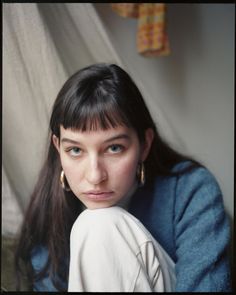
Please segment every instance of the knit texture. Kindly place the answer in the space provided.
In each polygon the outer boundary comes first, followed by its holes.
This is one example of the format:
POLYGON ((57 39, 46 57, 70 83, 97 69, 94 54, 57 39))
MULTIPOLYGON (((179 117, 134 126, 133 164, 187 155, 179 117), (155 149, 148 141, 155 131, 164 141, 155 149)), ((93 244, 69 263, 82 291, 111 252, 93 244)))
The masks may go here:
MULTIPOLYGON (((176 263, 176 278, 177 282, 176 287, 176 292, 226 292, 231 290, 230 275, 230 269, 227 254, 227 250, 230 239, 230 228, 228 219, 225 213, 221 191, 217 182, 213 175, 206 168, 197 168, 190 172, 178 177, 158 177, 153 187, 140 189, 136 196, 132 200, 130 208, 130 212, 140 220, 163 247, 176 263)), ((176 171, 188 163, 184 163, 175 167, 176 171)))

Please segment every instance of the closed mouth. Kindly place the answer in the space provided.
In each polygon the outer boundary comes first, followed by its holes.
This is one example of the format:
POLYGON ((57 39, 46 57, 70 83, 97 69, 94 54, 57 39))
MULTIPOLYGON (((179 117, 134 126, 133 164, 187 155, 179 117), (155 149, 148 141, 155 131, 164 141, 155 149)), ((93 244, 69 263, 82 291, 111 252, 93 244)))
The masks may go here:
POLYGON ((113 195, 113 191, 89 191, 85 192, 85 194, 89 199, 98 200, 109 199, 113 195))

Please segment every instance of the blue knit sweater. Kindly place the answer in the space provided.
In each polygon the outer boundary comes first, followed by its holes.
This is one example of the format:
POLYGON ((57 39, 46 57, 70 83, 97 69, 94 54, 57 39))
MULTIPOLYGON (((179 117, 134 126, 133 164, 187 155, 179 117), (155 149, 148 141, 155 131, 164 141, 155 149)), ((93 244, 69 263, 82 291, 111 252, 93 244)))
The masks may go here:
MULTIPOLYGON (((146 227, 172 258, 176 264, 176 278, 177 276, 176 292, 224 292, 231 291, 230 274, 229 264, 227 254, 227 250, 230 238, 230 230, 229 223, 224 210, 223 201, 221 191, 213 175, 206 168, 196 168, 190 172, 177 177, 173 176, 158 177, 152 187, 144 187, 139 189, 132 198, 129 208, 129 212, 138 218, 146 227)), ((47 251, 42 248, 38 248, 32 259, 32 263, 35 269, 40 270, 43 266, 47 259, 47 251)), ((56 291, 48 276, 34 285, 35 291, 56 291)), ((178 164, 175 168, 176 171, 183 168, 183 164, 178 164)))

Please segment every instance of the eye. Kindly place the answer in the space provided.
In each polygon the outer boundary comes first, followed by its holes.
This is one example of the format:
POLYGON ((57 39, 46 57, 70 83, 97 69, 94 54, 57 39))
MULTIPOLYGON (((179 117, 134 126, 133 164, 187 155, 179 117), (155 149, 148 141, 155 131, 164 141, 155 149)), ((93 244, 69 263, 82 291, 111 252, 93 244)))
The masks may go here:
POLYGON ((118 144, 114 144, 108 147, 108 151, 112 153, 119 153, 123 151, 124 149, 125 148, 121 145, 118 144))
POLYGON ((72 147, 74 148, 70 148, 68 151, 71 156, 77 156, 81 155, 82 152, 80 148, 78 147, 72 147))

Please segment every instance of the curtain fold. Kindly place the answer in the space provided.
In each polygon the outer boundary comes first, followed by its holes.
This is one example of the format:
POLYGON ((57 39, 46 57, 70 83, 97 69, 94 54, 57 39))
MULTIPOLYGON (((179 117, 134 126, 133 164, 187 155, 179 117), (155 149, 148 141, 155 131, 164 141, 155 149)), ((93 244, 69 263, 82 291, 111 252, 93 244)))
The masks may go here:
POLYGON ((67 76, 53 43, 43 22, 37 8, 37 4, 3 4, 3 146, 3 163, 11 185, 18 201, 23 211, 28 203, 30 193, 35 182, 45 154, 45 144, 47 136, 50 108, 61 85, 67 76))
POLYGON ((23 213, 20 207, 15 194, 13 191, 8 179, 7 175, 6 175, 4 167, 2 167, 2 209, 3 207, 2 214, 2 235, 9 236, 13 236, 17 233, 19 225, 22 221, 23 217, 23 213))
POLYGON ((52 39, 62 62, 68 74, 71 75, 80 68, 92 63, 101 62, 113 62, 122 65, 122 62, 115 49, 107 36, 102 23, 97 14, 96 11, 91 3, 67 3, 63 4, 59 3, 52 3, 43 4, 38 4, 38 8, 46 26, 50 33, 52 39))
POLYGON ((79 30, 83 39, 86 44, 88 49, 95 60, 95 62, 104 62, 115 63, 121 66, 123 65, 121 58, 116 51, 114 47, 108 37, 101 21, 95 9, 92 4, 88 3, 82 4, 74 4, 70 3, 65 5, 68 11, 76 26, 76 29, 79 30))

